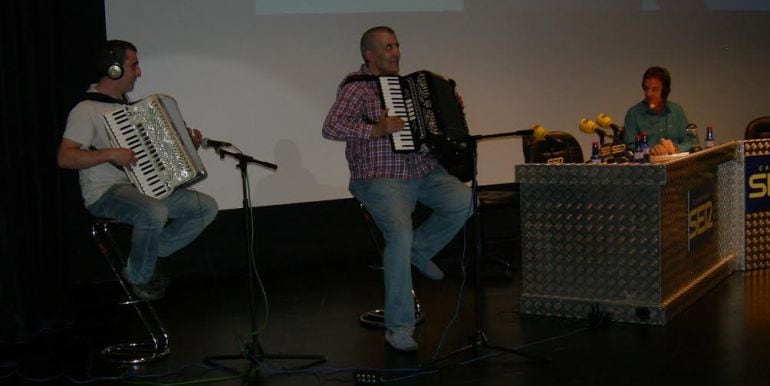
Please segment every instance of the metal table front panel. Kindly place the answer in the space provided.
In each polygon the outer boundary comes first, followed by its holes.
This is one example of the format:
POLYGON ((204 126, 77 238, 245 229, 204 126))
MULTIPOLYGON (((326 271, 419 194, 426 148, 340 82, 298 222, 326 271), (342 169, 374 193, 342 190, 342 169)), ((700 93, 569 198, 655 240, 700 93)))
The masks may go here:
POLYGON ((663 324, 730 272, 734 255, 720 252, 719 211, 713 211, 715 229, 693 246, 688 244, 688 226, 690 219, 688 195, 693 191, 706 189, 717 208, 725 198, 719 187, 719 164, 735 161, 735 144, 727 144, 678 160, 659 164, 597 165, 548 165, 536 164, 518 165, 516 171, 521 190, 522 255, 523 283, 521 311, 527 313, 586 318, 591 312, 606 312, 613 320, 644 323, 663 324))

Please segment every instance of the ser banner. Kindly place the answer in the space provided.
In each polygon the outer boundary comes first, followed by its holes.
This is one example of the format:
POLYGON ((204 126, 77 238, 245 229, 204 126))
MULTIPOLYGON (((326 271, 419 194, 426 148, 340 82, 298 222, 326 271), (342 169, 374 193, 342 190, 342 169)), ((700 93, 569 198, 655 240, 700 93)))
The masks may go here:
POLYGON ((715 210, 715 201, 714 180, 709 180, 708 183, 703 184, 688 191, 688 252, 695 250, 698 246, 706 244, 706 240, 710 239, 714 233, 717 221, 715 210))
POLYGON ((746 213, 750 213, 770 210, 770 155, 759 155, 757 156, 746 156, 744 161, 745 177, 745 193, 746 191, 745 203, 746 213))

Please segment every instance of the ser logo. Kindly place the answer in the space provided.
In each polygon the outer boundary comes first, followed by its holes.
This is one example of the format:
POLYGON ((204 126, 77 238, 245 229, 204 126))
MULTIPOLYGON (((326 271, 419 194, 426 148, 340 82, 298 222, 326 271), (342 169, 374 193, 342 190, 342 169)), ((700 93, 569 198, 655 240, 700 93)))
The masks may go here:
POLYGON ((749 176, 748 181, 750 191, 748 195, 749 199, 753 199, 762 198, 770 196, 770 173, 757 173, 749 176))
POLYGON ((698 236, 713 228, 714 224, 712 216, 713 214, 713 205, 712 201, 706 201, 689 211, 689 240, 691 241, 698 236))

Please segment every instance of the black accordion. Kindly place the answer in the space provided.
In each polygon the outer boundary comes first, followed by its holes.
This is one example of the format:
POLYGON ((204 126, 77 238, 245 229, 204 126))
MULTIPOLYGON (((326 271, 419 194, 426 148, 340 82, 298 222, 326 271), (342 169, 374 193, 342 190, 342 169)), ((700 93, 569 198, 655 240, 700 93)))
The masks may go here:
POLYGON ((454 81, 428 71, 420 71, 404 76, 380 76, 378 83, 381 99, 390 116, 400 116, 404 121, 404 129, 390 135, 393 152, 411 152, 423 149, 423 145, 429 148, 435 147, 438 141, 453 141, 468 136, 468 128, 464 115, 457 101, 454 81))
POLYGON ((378 80, 381 100, 388 111, 388 115, 401 117, 404 122, 404 129, 390 135, 393 152, 404 153, 419 151, 432 151, 448 171, 463 181, 472 179, 473 168, 469 144, 461 140, 470 134, 464 114, 457 100, 454 81, 428 71, 419 71, 405 76, 381 76, 378 80))

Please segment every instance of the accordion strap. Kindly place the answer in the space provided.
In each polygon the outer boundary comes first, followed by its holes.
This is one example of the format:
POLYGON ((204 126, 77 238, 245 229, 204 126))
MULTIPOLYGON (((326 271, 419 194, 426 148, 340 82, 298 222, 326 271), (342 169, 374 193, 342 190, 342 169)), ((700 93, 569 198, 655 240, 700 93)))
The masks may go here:
POLYGON ((129 102, 127 96, 124 94, 121 99, 117 99, 108 95, 98 92, 86 92, 81 100, 88 100, 106 103, 122 104, 125 105, 130 104, 134 103, 129 102))
POLYGON ((357 75, 351 75, 347 77, 343 80, 343 86, 349 84, 349 83, 360 82, 367 82, 376 81, 380 78, 378 76, 372 75, 359 74, 357 75))
MULTIPOLYGON (((86 92, 82 97, 81 101, 88 100, 106 103, 120 104, 124 105, 129 104, 133 104, 128 102, 126 95, 123 95, 121 99, 117 99, 105 94, 97 92, 86 92)), ((124 168, 112 162, 109 162, 110 165, 121 171, 124 171, 124 168)), ((99 150, 94 145, 89 146, 89 150, 99 150)))
MULTIPOLYGON (((352 83, 359 82, 374 82, 379 80, 379 77, 374 75, 359 74, 357 75, 351 75, 345 78, 342 83, 342 86, 352 83)), ((365 116, 361 117, 365 123, 370 124, 376 124, 377 122, 365 116)))

